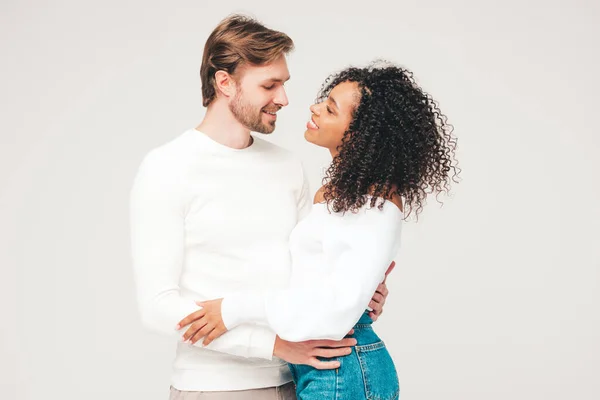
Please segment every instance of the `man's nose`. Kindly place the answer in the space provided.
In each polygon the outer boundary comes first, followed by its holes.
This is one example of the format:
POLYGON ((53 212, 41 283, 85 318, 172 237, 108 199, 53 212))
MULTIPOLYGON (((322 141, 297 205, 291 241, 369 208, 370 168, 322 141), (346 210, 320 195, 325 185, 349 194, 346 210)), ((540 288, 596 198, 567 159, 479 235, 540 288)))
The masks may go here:
POLYGON ((277 92, 277 94, 274 100, 274 102, 282 107, 287 106, 289 103, 286 92, 285 93, 285 88, 282 86, 277 92))

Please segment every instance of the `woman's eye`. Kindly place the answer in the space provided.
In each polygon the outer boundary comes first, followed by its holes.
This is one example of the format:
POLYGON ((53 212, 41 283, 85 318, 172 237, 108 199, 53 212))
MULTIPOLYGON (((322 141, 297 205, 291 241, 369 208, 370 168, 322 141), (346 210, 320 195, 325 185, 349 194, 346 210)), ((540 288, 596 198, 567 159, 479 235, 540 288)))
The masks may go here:
POLYGON ((328 113, 330 114, 334 114, 333 113, 329 106, 326 107, 328 113))
POLYGON ((274 85, 270 85, 272 86, 263 86, 266 90, 270 90, 274 88, 274 85))

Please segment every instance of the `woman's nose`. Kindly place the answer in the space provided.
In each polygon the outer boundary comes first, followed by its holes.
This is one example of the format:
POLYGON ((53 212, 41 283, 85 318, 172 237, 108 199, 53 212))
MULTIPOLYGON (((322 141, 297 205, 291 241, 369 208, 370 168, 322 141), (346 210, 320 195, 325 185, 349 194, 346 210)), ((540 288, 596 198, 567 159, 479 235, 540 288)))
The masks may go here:
POLYGON ((318 109, 318 105, 317 104, 313 104, 313 105, 309 107, 310 111, 314 114, 319 115, 318 109))

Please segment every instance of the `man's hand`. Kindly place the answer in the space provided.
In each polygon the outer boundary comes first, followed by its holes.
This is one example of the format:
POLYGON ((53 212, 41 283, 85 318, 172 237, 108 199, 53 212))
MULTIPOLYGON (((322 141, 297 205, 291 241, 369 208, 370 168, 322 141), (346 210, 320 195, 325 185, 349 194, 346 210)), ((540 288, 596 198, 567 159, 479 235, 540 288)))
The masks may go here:
POLYGON ((183 337, 183 341, 190 341, 190 344, 194 344, 204 336, 203 346, 210 344, 214 340, 228 331, 223 322, 221 311, 222 298, 219 299, 201 302, 197 302, 201 309, 187 316, 179 322, 176 328, 178 330, 186 325, 190 325, 183 337))
POLYGON ((386 281, 387 277, 395 267, 395 261, 392 261, 385 274, 384 280, 377 288, 374 294, 372 299, 368 306, 374 310, 369 313, 369 315, 373 321, 376 321, 383 312, 383 307, 386 301, 389 292, 386 285, 386 281))
MULTIPOLYGON (((286 341, 276 336, 276 339, 273 354, 287 362, 295 364, 302 364, 311 366, 317 369, 332 369, 339 368, 340 364, 338 361, 321 361, 316 357, 331 358, 345 356, 351 354, 352 348, 358 342, 353 338, 345 338, 339 341, 331 340, 311 340, 300 342, 292 342, 286 341)), ((348 334, 353 334, 353 330, 348 334)))

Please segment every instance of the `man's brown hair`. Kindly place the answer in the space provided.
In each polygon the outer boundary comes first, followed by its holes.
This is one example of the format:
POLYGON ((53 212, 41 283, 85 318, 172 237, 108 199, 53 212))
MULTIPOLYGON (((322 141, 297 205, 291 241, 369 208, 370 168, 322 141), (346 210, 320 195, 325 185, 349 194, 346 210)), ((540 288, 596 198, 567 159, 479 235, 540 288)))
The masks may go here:
POLYGON ((274 61, 279 57, 288 53, 293 50, 294 44, 290 37, 284 33, 267 28, 255 19, 242 15, 234 14, 221 21, 208 38, 205 45, 200 72, 202 87, 203 106, 207 106, 216 98, 215 73, 220 70, 233 74, 240 65, 245 64, 258 66, 267 64, 274 61))

